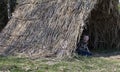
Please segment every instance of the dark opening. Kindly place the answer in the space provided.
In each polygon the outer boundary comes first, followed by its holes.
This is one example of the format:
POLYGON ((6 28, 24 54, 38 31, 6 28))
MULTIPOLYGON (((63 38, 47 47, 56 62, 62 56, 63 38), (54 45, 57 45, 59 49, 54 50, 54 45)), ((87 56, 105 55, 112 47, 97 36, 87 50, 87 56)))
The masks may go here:
MULTIPOLYGON (((8 17, 8 10, 7 5, 8 1, 7 3, 8 0, 1 0, 0 3, 0 33, 4 27, 5 27, 9 20, 8 17)), ((10 7, 11 14, 15 9, 16 3, 17 0, 10 0, 10 5, 11 9, 10 7)))
POLYGON ((0 3, 0 32, 2 30, 7 23, 8 22, 7 11, 7 5, 5 1, 3 0, 1 0, 0 3))
POLYGON ((87 34, 89 37, 88 47, 90 50, 91 51, 96 51, 96 50, 100 52, 103 51, 110 52, 110 50, 112 51, 116 51, 120 49, 120 48, 118 48, 116 47, 118 43, 118 41, 117 41, 119 38, 119 33, 116 32, 120 31, 118 29, 119 26, 117 22, 118 22, 118 18, 119 17, 118 12, 117 1, 101 0, 100 0, 98 4, 96 4, 95 8, 92 10, 87 19, 85 22, 85 24, 86 24, 84 29, 80 40, 77 45, 77 48, 81 47, 80 46, 80 44, 84 34, 87 34), (114 5, 109 5, 112 4, 114 5), (118 15, 118 17, 116 16, 118 15))
POLYGON ((77 43, 77 47, 76 52, 81 55, 85 55, 90 56, 92 55, 91 51, 90 51, 92 47, 89 47, 89 30, 87 25, 83 27, 85 28, 84 29, 80 38, 79 42, 77 43))

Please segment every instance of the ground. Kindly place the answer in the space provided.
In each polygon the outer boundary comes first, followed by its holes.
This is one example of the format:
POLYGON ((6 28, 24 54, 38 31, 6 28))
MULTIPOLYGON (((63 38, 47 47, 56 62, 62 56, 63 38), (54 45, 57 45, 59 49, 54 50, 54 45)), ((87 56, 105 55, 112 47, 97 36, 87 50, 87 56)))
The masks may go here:
POLYGON ((105 54, 97 54, 91 57, 76 56, 73 58, 69 59, 65 59, 61 61, 60 60, 52 59, 34 59, 36 60, 28 58, 11 57, 13 56, 5 57, 0 57, 0 72, 120 72, 120 57, 119 53, 114 54, 109 53, 108 52, 106 56, 102 56, 105 54), (115 56, 113 55, 115 54, 115 56))

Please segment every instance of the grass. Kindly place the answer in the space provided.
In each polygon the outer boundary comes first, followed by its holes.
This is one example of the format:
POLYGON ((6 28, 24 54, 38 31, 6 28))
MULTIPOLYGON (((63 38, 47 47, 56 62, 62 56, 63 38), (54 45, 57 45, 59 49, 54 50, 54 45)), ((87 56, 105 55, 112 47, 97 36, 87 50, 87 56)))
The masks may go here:
POLYGON ((85 57, 77 56, 79 57, 74 57, 76 58, 61 61, 57 60, 49 59, 39 59, 33 60, 26 58, 9 57, 0 57, 0 72, 6 72, 4 71, 9 72, 120 72, 120 61, 118 60, 109 60, 102 58, 89 57, 85 57))

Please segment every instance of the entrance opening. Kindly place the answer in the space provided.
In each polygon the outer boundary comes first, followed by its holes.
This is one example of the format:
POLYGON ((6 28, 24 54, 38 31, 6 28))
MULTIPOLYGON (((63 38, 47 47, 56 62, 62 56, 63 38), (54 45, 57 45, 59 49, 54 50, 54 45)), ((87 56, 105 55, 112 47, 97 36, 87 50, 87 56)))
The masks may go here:
POLYGON ((89 30, 86 25, 85 27, 84 25, 84 29, 80 38, 81 38, 78 43, 77 46, 76 52, 81 55, 84 55, 91 56, 92 54, 90 50, 90 47, 88 46, 89 42, 89 30))
POLYGON ((100 0, 98 4, 96 4, 95 8, 92 10, 87 19, 85 22, 86 26, 86 28, 84 28, 83 33, 81 37, 80 42, 78 42, 77 47, 78 49, 80 46, 81 41, 83 38, 84 34, 86 34, 86 32, 89 37, 88 48, 93 51, 95 50, 99 50, 101 53, 101 51, 105 51, 109 52, 108 50, 114 51, 115 49, 115 51, 120 49, 120 48, 117 47, 117 46, 119 42, 117 41, 119 37, 117 36, 119 36, 118 31, 118 26, 119 28, 118 21, 119 17, 118 10, 117 2, 115 1, 104 0, 100 0), (87 27, 87 31, 86 29, 87 27))

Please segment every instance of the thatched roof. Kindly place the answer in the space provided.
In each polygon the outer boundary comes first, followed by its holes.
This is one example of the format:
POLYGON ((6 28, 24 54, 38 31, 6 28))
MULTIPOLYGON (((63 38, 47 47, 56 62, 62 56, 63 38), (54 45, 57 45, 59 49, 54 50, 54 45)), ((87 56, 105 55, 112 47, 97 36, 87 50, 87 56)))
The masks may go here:
MULTIPOLYGON (((83 26, 85 25, 85 21, 88 19, 90 20, 91 18, 89 19, 91 13, 95 8, 96 5, 100 3, 100 1, 98 0, 21 0, 21 1, 16 8, 15 13, 14 11, 13 16, 12 18, 7 25, 0 35, 0 49, 4 51, 2 52, 7 55, 9 54, 13 54, 15 55, 19 53, 21 53, 25 54, 29 56, 37 56, 41 57, 54 56, 60 57, 67 56, 71 56, 72 52, 76 49, 76 45, 80 37, 83 30, 83 26)), ((113 0, 107 0, 108 2, 113 0)))

